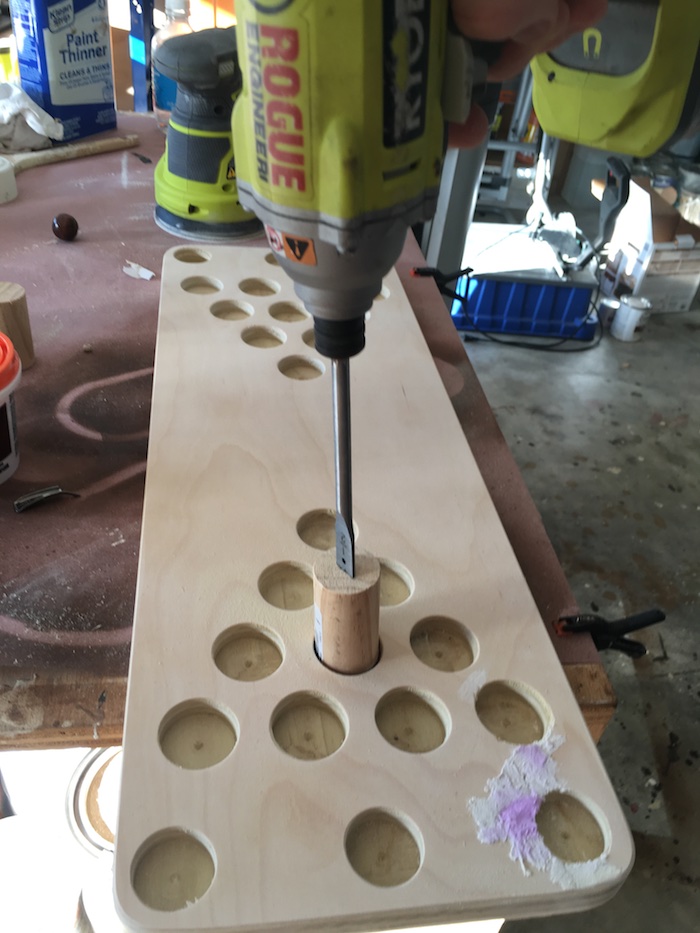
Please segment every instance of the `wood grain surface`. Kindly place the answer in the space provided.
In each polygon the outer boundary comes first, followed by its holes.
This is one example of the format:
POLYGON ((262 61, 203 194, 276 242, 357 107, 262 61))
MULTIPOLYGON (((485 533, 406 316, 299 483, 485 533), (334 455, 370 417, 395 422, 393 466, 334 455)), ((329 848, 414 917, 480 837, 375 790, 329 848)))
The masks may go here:
POLYGON ((126 691, 125 678, 117 676, 103 676, 93 682, 82 682, 81 671, 69 668, 59 671, 40 671, 30 668, 16 668, 0 671, 0 747, 38 749, 49 747, 104 746, 115 745, 121 743, 126 691))
POLYGON ((390 275, 369 319, 367 348, 352 364, 355 519, 359 544, 381 558, 380 662, 364 675, 341 676, 321 665, 313 652, 312 566, 319 548, 301 535, 309 516, 331 510, 334 484, 329 370, 309 341, 309 319, 279 310, 300 309, 292 289, 267 250, 176 247, 165 256, 123 760, 122 798, 115 868, 117 903, 132 927, 145 930, 271 930, 373 929, 483 917, 562 912, 593 906, 615 893, 631 866, 632 846, 625 821, 535 604, 395 272, 390 275), (604 853, 610 874, 581 877, 579 887, 564 888, 539 871, 528 876, 508 856, 508 846, 480 844, 466 803, 498 775, 514 748, 555 735, 564 739, 554 758, 567 795, 551 801, 542 817, 553 842, 576 835, 573 861, 604 853), (431 663, 455 642, 451 664, 431 663))
POLYGON ((336 564, 336 548, 332 547, 317 558, 313 566, 314 592, 314 646, 319 659, 328 667, 341 673, 350 674, 363 673, 373 667, 379 656, 380 562, 372 555, 356 549, 354 576, 350 577, 336 564))

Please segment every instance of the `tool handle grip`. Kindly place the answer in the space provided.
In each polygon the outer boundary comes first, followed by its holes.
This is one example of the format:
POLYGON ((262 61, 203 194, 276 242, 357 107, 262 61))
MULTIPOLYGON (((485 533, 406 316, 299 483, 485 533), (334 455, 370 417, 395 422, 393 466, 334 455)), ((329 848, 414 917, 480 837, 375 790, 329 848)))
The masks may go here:
POLYGON ((620 635, 639 630, 658 623, 664 621, 666 617, 664 612, 655 608, 628 617, 610 624, 608 632, 612 635, 620 635))

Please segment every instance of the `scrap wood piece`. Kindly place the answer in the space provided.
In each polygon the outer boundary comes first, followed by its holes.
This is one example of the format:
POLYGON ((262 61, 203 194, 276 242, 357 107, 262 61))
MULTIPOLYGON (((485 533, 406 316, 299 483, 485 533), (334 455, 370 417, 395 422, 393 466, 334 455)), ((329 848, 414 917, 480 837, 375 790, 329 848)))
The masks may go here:
POLYGON ((139 136, 132 133, 104 138, 84 140, 79 142, 65 144, 38 151, 8 154, 3 155, 13 164, 15 174, 33 167, 85 157, 98 154, 132 148, 139 145, 139 136))

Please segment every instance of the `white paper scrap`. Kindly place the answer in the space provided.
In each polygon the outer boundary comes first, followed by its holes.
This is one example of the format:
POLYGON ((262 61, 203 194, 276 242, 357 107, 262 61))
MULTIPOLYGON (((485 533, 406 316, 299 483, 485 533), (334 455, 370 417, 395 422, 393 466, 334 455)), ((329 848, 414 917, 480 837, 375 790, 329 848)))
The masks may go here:
POLYGON ((150 280, 155 277, 155 273, 137 263, 127 260, 127 264, 123 268, 123 272, 132 278, 150 280))
POLYGON ((0 83, 0 151, 14 152, 43 149, 51 146, 51 140, 63 140, 64 127, 35 103, 19 86, 9 83, 0 83))

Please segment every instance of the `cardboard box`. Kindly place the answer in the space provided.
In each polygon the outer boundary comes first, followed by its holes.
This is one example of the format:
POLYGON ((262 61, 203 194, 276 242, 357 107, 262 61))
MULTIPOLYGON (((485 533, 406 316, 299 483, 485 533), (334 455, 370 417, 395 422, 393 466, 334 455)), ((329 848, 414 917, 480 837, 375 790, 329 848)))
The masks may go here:
POLYGON ((618 296, 629 293, 648 298, 652 303, 654 311, 674 312, 690 310, 699 305, 700 273, 700 228, 684 220, 677 210, 652 189, 648 178, 636 178, 630 181, 629 200, 618 217, 609 248, 609 259, 603 273, 601 288, 602 294, 618 296))

